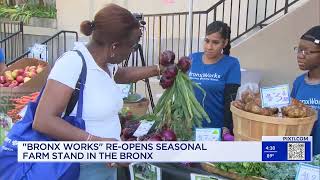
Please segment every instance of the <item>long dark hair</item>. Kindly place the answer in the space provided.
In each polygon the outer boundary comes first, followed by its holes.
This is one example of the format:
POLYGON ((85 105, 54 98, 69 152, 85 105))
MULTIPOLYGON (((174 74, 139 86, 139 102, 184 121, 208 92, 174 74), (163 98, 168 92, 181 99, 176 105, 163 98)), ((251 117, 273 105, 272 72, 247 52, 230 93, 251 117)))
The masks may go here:
POLYGON ((221 34, 222 38, 226 40, 227 39, 228 39, 228 43, 226 47, 223 50, 223 54, 228 55, 230 54, 231 45, 230 38, 231 34, 231 30, 229 26, 225 23, 221 21, 215 21, 208 25, 206 29, 206 35, 209 35, 213 33, 217 33, 217 32, 221 34))

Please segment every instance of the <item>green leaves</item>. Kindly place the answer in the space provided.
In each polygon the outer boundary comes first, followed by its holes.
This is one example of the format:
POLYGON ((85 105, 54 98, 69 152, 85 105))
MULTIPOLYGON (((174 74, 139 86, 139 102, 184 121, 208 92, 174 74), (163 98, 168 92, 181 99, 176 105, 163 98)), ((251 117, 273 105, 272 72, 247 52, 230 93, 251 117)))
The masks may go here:
POLYGON ((21 21, 25 23, 29 23, 31 17, 50 18, 52 19, 56 18, 56 11, 55 7, 42 7, 33 5, 25 4, 21 6, 19 6, 17 5, 13 7, 6 6, 0 5, 0 19, 1 17, 6 18, 8 18, 13 21, 21 21))
POLYGON ((173 85, 171 88, 166 89, 156 105, 154 113, 159 117, 158 128, 161 129, 165 125, 174 130, 177 136, 181 140, 189 140, 193 137, 192 128, 202 126, 202 121, 205 119, 210 122, 209 117, 195 97, 193 89, 195 87, 192 82, 186 74, 179 70, 173 85))
POLYGON ((266 170, 265 169, 265 164, 263 163, 241 162, 243 163, 214 163, 215 166, 220 169, 229 172, 233 172, 237 173, 242 176, 254 176, 261 177, 262 171, 266 170))

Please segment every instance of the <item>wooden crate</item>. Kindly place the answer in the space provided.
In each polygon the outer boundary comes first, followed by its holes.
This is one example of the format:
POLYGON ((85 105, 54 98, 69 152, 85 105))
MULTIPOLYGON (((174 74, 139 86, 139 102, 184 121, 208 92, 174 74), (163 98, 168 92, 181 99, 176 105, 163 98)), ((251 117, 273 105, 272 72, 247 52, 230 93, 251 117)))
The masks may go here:
POLYGON ((36 66, 40 64, 44 66, 43 71, 39 73, 30 80, 22 85, 14 88, 8 87, 0 87, 0 112, 7 113, 8 110, 11 109, 11 104, 10 99, 19 97, 40 91, 41 89, 45 84, 50 71, 50 66, 45 62, 44 61, 32 58, 24 58, 20 60, 19 60, 11 65, 7 68, 4 71, 1 75, 4 75, 4 72, 9 70, 13 70, 23 68, 23 69, 27 66, 36 66))
POLYGON ((309 136, 311 133, 314 124, 317 119, 317 112, 313 110, 312 116, 303 118, 286 118, 280 117, 264 116, 244 111, 235 107, 231 104, 231 109, 233 120, 234 128, 233 130, 236 141, 261 141, 262 136, 309 136))

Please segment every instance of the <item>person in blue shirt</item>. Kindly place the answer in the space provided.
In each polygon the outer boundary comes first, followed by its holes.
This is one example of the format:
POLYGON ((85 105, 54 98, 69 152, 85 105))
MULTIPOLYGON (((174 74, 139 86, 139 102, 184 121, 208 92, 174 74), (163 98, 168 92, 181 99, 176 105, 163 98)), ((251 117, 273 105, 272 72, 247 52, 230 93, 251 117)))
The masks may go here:
POLYGON ((4 69, 6 69, 5 59, 4 52, 2 48, 0 48, 0 73, 4 71, 4 69))
POLYGON ((303 71, 307 71, 307 72, 297 77, 293 84, 293 88, 291 94, 292 97, 299 100, 305 104, 317 110, 318 112, 318 118, 314 125, 311 135, 313 136, 313 154, 315 155, 320 154, 320 124, 319 120, 320 108, 320 26, 315 26, 302 35, 298 47, 294 48, 297 54, 297 59, 299 68, 303 71))
MULTIPOLYGON (((199 52, 191 54, 192 65, 189 74, 190 79, 199 84, 206 92, 203 106, 209 117, 212 122, 203 121, 203 128, 222 128, 222 136, 223 140, 233 140, 232 131, 233 127, 232 116, 230 109, 230 104, 236 95, 241 82, 241 78, 240 65, 238 59, 229 55, 231 46, 230 43, 230 36, 231 32, 230 28, 227 24, 220 21, 215 21, 206 27, 206 35, 204 41, 204 52, 199 52)), ((198 89, 195 89, 195 95, 198 101, 202 104, 203 96, 202 92, 198 89)))

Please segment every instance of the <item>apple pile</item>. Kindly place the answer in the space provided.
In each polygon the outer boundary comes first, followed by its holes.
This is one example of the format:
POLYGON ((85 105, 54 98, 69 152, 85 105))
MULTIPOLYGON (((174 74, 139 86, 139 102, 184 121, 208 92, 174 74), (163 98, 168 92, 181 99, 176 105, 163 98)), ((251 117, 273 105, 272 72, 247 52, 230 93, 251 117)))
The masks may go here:
POLYGON ((39 73, 43 71, 44 67, 44 66, 40 64, 36 66, 28 66, 23 69, 22 69, 8 70, 4 72, 4 75, 0 76, 0 87, 10 87, 12 88, 17 87, 22 85, 30 80, 39 73))

